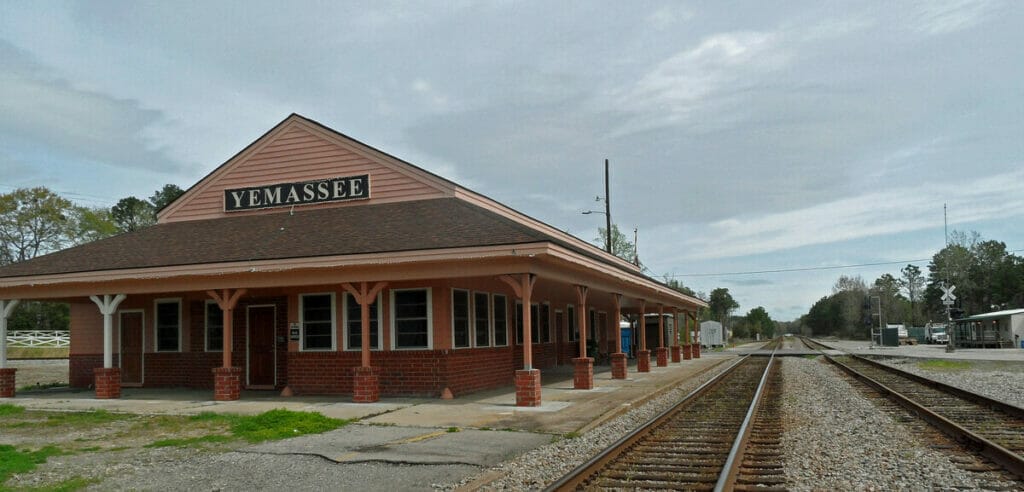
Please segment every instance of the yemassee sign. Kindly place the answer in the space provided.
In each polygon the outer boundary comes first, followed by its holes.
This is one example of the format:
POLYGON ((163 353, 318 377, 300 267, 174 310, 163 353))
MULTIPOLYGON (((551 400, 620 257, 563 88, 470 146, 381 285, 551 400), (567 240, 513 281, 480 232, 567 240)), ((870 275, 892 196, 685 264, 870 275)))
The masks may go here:
POLYGON ((225 211, 233 211, 268 208, 362 199, 370 198, 369 174, 302 182, 277 184, 225 190, 225 211))

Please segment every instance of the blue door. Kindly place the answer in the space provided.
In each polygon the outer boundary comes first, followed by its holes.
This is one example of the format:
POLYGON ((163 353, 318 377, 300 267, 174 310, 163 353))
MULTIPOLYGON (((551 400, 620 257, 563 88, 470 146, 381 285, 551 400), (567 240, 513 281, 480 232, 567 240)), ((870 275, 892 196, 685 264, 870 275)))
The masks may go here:
POLYGON ((631 357, 633 356, 630 349, 632 345, 632 328, 621 328, 621 351, 631 357))

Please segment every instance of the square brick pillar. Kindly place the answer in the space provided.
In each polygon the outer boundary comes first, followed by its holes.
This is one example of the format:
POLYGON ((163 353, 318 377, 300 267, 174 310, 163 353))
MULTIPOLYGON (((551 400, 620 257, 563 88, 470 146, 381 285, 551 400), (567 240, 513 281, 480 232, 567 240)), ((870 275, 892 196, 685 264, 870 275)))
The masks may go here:
POLYGON ((701 356, 701 347, 699 343, 695 343, 694 346, 693 353, 693 357, 698 360, 701 356))
POLYGON ((619 352, 617 353, 612 353, 610 356, 612 372, 612 379, 627 379, 627 357, 625 353, 619 352))
POLYGON ((530 370, 516 370, 515 375, 516 399, 516 406, 532 407, 541 405, 541 378, 540 371, 535 368, 530 370))
POLYGON ((671 360, 673 363, 677 363, 681 362, 681 348, 678 344, 671 347, 671 360))
POLYGON ((666 367, 668 364, 668 348, 664 347, 656 347, 655 350, 656 358, 656 362, 658 367, 666 367))
POLYGON ((241 375, 242 369, 239 367, 217 367, 212 370, 214 377, 214 401, 235 401, 240 399, 241 385, 241 375))
POLYGON ((691 360, 692 358, 692 344, 684 344, 683 346, 682 344, 683 354, 683 359, 686 360, 691 360))
POLYGON ((15 396, 16 384, 16 379, 15 374, 17 370, 16 368, 2 368, 0 371, 0 398, 12 398, 15 396))
POLYGON ((120 368, 103 368, 99 367, 94 369, 95 399, 117 399, 121 397, 121 379, 120 368))
POLYGON ((371 367, 364 367, 360 366, 353 369, 354 378, 353 385, 353 402, 358 403, 370 403, 379 401, 380 397, 379 382, 379 378, 376 370, 371 367))
POLYGON ((584 357, 582 358, 573 358, 572 360, 574 364, 574 389, 584 389, 586 390, 593 389, 593 363, 594 359, 589 357, 584 357))
POLYGON ((649 350, 637 351, 637 371, 642 373, 646 372, 650 372, 650 357, 651 353, 649 350))

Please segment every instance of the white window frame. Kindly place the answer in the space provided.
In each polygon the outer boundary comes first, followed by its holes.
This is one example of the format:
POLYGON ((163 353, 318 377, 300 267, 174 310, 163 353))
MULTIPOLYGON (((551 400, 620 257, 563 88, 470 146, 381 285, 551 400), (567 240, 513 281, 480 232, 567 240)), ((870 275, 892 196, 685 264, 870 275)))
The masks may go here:
MULTIPOLYGON (((343 331, 343 351, 361 351, 362 347, 349 347, 349 333, 348 335, 350 314, 348 310, 348 301, 351 294, 346 291, 343 295, 342 321, 343 331)), ((378 346, 374 347, 371 344, 370 351, 380 351, 383 346, 383 293, 379 292, 375 301, 378 307, 377 332, 378 342, 378 346)), ((361 310, 358 316, 361 322, 361 310)))
POLYGON ((421 287, 419 288, 391 289, 389 310, 390 314, 390 350, 399 351, 433 350, 433 324, 432 287, 421 287), (395 297, 397 293, 407 291, 425 291, 427 311, 426 315, 428 343, 426 347, 397 347, 396 321, 396 308, 395 297))
POLYGON ((451 339, 451 346, 453 350, 457 350, 470 349, 474 347, 475 329, 475 322, 473 314, 473 298, 472 293, 469 289, 455 288, 450 289, 450 303, 449 307, 450 311, 451 339), (466 316, 467 344, 464 346, 457 346, 455 339, 455 312, 454 299, 456 291, 465 293, 467 302, 466 307, 467 311, 466 316))
MULTIPOLYGON (((509 337, 508 304, 508 295, 492 293, 490 309, 491 313, 491 341, 493 347, 509 347, 509 337), (497 344, 496 337, 496 322, 497 318, 495 312, 496 298, 503 298, 504 308, 505 344, 497 344)), ((512 329, 515 329, 513 325, 512 329)))
POLYGON ((490 293, 482 291, 472 291, 470 294, 470 318, 471 340, 471 346, 484 348, 494 346, 494 327, 493 304, 493 299, 490 293), (477 315, 476 308, 476 296, 481 294, 487 297, 487 317, 488 345, 477 345, 476 328, 477 315))
MULTIPOLYGON (((212 352, 223 353, 223 346, 215 348, 211 348, 209 345, 209 338, 208 334, 209 328, 208 321, 209 323, 209 310, 211 305, 220 307, 216 302, 216 301, 207 299, 204 304, 204 321, 203 319, 204 328, 203 335, 205 352, 212 352)), ((223 339, 223 327, 222 325, 222 341, 223 339)))
POLYGON ((303 293, 298 295, 298 315, 300 331, 299 348, 299 352, 328 352, 337 350, 337 317, 336 292, 319 292, 317 293, 303 293), (312 296, 323 296, 330 295, 331 307, 330 311, 331 315, 331 348, 305 348, 304 298, 312 296))
POLYGON ((176 298, 165 298, 155 299, 153 304, 154 314, 153 318, 154 336, 154 352, 172 353, 177 352, 181 352, 182 342, 182 306, 181 297, 176 298), (177 348, 172 350, 168 349, 162 350, 159 349, 159 313, 158 306, 161 304, 169 304, 176 303, 178 308, 177 323, 177 348))

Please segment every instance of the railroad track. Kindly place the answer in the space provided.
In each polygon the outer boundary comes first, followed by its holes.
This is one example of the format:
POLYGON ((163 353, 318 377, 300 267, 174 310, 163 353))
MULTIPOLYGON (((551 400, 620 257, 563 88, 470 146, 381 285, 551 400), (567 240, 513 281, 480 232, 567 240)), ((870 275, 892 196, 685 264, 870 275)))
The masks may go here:
POLYGON ((664 412, 550 486, 547 490, 627 489, 708 490, 784 490, 785 480, 779 442, 782 432, 779 407, 781 380, 774 357, 746 357, 736 362, 719 376, 698 388, 674 407, 664 412))
POLYGON ((848 373, 934 426, 953 439, 996 463, 1019 477, 1024 478, 1024 409, 1020 408, 877 363, 859 356, 825 357, 848 373))

